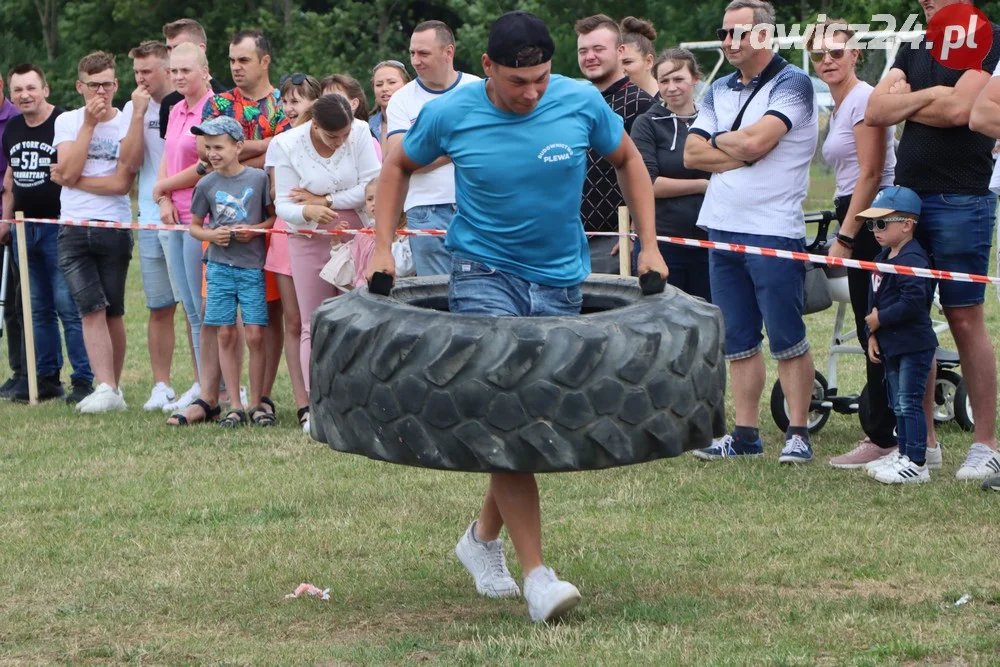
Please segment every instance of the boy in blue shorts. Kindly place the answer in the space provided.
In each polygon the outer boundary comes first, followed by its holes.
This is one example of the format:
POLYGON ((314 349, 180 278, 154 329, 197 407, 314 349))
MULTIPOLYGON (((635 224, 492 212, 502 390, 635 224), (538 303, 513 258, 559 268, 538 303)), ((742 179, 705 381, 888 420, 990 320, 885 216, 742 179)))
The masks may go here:
MULTIPOLYGON (((897 417, 897 436, 899 451, 867 465, 869 475, 884 484, 919 484, 930 480, 926 458, 927 430, 923 406, 923 398, 938 343, 929 315, 934 293, 934 282, 926 278, 874 271, 871 276, 869 295, 869 314, 866 318, 869 358, 875 364, 884 364, 889 402, 897 417)), ((921 198, 910 188, 895 186, 881 191, 868 209, 858 214, 857 219, 864 220, 883 249, 874 261, 894 265, 929 268, 929 257, 913 236, 921 210, 921 198)))
MULTIPOLYGON (((267 174, 262 170, 241 165, 239 159, 244 139, 243 129, 233 118, 215 117, 191 129, 193 134, 203 136, 206 152, 213 171, 195 186, 191 207, 192 218, 190 234, 198 240, 210 242, 205 254, 207 294, 203 324, 203 340, 206 328, 217 328, 219 364, 227 387, 239 387, 242 370, 236 323, 238 305, 241 312, 249 354, 251 419, 259 426, 274 425, 273 415, 260 405, 265 369, 263 338, 268 321, 263 268, 266 256, 265 235, 257 231, 271 228, 276 220, 267 174)), ((219 424, 231 428, 246 425, 248 418, 237 392, 233 392, 232 407, 219 424)), ((212 365, 203 355, 203 368, 212 365)))

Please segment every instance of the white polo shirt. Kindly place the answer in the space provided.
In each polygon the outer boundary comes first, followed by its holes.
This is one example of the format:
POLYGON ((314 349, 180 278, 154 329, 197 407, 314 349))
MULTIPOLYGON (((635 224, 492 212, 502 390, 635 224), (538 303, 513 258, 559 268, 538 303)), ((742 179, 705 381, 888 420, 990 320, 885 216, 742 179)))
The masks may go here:
MULTIPOLYGON (((739 129, 747 129, 769 114, 783 121, 788 130, 772 151, 752 165, 712 175, 697 222, 699 227, 721 231, 795 238, 805 238, 805 226, 802 205, 808 190, 810 165, 818 143, 818 118, 815 94, 809 76, 798 67, 788 65, 766 84, 748 105, 739 129)), ((716 132, 730 130, 740 110, 756 85, 756 78, 744 87, 737 73, 715 81, 706 93, 690 132, 709 139, 716 132)))
MULTIPOLYGON (((458 78, 449 88, 440 91, 430 90, 418 78, 410 82, 392 95, 386 113, 387 137, 408 132, 424 105, 430 101, 441 97, 462 86, 481 81, 478 76, 458 71, 458 78)), ((416 206, 443 204, 452 204, 456 203, 454 168, 450 163, 423 174, 415 174, 411 177, 409 189, 403 208, 407 211, 416 206)))

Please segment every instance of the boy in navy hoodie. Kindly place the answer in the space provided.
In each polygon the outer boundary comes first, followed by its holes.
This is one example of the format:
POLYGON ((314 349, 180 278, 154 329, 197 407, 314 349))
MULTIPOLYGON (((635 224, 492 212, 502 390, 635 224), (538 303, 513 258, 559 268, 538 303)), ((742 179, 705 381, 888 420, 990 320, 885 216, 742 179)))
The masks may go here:
MULTIPOLYGON (((897 418, 898 451, 868 466, 868 474, 878 481, 887 484, 918 484, 930 481, 926 458, 927 430, 922 402, 938 342, 929 315, 934 293, 934 282, 930 279, 907 275, 872 272, 869 294, 869 314, 866 318, 869 356, 873 363, 885 364, 889 401, 897 418)), ((894 186, 881 191, 868 209, 858 214, 857 219, 864 220, 883 250, 876 258, 875 262, 925 268, 930 266, 929 257, 913 236, 921 209, 921 198, 909 188, 894 186)))

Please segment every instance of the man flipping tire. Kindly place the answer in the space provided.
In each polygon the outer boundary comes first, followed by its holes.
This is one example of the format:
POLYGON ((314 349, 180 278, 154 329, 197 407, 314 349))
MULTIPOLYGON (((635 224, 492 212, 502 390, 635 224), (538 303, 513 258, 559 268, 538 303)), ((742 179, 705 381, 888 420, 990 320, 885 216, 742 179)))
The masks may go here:
MULTIPOLYGON (((606 157, 615 166, 624 197, 636 220, 643 249, 637 262, 640 273, 655 271, 665 278, 668 271, 655 242, 653 191, 642 158, 625 131, 621 118, 612 112, 596 89, 550 72, 554 45, 546 25, 527 12, 511 12, 500 17, 492 26, 482 63, 488 79, 456 90, 445 100, 428 102, 405 137, 401 149, 392 152, 382 168, 376 206, 376 249, 368 272, 394 273, 391 245, 411 174, 444 155, 454 162, 458 212, 449 229, 445 246, 453 254, 449 290, 449 309, 454 313, 518 317, 578 315, 582 303, 580 284, 590 272, 588 245, 579 216, 588 147, 606 157)), ((456 554, 474 578, 478 593, 494 598, 519 596, 520 589, 507 570, 499 531, 506 525, 524 573, 524 594, 532 621, 543 622, 562 617, 580 601, 580 591, 543 565, 538 487, 532 473, 493 473, 480 514, 456 546, 456 554)))

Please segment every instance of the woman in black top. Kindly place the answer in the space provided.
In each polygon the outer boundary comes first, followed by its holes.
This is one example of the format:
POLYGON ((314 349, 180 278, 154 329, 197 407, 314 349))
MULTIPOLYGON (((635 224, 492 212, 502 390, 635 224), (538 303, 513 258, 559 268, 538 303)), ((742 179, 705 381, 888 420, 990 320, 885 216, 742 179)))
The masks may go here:
MULTIPOLYGON (((654 64, 652 72, 657 81, 661 99, 634 122, 631 137, 641 153, 653 182, 656 201, 656 228, 658 236, 679 236, 688 238, 707 239, 707 234, 696 225, 710 173, 685 168, 683 159, 685 143, 690 125, 694 122, 697 112, 693 101, 695 85, 700 77, 700 70, 692 53, 685 49, 674 48, 662 52, 654 64)), ((708 265, 708 250, 660 242, 660 250, 670 269, 668 282, 691 295, 711 301, 708 265)))

